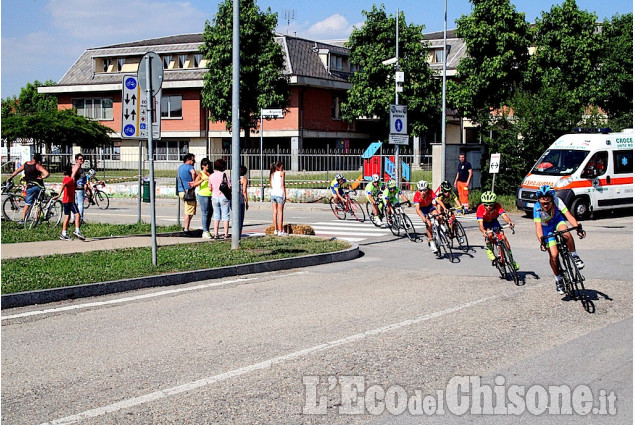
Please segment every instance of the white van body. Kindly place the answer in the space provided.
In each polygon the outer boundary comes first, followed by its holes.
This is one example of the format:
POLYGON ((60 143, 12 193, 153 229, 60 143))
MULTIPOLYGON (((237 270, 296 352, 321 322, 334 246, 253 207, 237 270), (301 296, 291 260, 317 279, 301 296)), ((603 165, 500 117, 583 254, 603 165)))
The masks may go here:
POLYGON ((554 187, 557 196, 564 201, 576 218, 586 218, 590 212, 633 206, 633 129, 628 129, 618 133, 584 133, 566 134, 557 139, 544 153, 524 179, 517 193, 516 203, 518 208, 530 213, 536 201, 535 192, 542 184, 554 187))

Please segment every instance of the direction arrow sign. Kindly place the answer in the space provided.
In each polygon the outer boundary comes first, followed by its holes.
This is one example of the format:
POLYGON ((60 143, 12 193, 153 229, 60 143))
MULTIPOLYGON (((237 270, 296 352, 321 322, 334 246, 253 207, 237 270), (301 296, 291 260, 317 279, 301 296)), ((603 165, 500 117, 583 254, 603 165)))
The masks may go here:
POLYGON ((500 164, 500 153, 495 153, 491 154, 489 173, 497 173, 499 172, 500 164))
MULTIPOLYGON (((143 93, 137 76, 129 74, 123 76, 122 85, 122 124, 121 137, 127 139, 147 139, 149 126, 147 122, 147 101, 145 93, 143 93)), ((157 94, 153 98, 155 102, 153 106, 153 122, 152 127, 154 139, 160 139, 161 130, 160 125, 161 122, 160 117, 161 91, 160 89, 157 94)))

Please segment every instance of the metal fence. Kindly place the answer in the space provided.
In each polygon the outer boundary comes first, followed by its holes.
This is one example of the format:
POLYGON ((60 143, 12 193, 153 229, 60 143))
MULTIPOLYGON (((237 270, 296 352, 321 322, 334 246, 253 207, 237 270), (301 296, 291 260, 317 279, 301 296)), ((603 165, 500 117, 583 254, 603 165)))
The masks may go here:
MULTIPOLYGON (((268 150, 251 149, 241 151, 241 163, 248 168, 250 179, 260 179, 261 172, 267 181, 271 165, 279 161, 283 163, 287 171, 288 181, 316 180, 321 181, 332 180, 337 173, 343 173, 349 178, 357 177, 364 173, 365 161, 362 157, 364 150, 309 149, 293 151, 289 149, 276 149, 268 150)), ((137 176, 139 169, 139 155, 119 155, 117 159, 107 156, 88 153, 84 155, 85 160, 84 167, 95 169, 100 177, 107 178, 114 177, 137 176)), ((431 155, 415 156, 412 150, 401 148, 400 153, 400 160, 413 170, 431 170, 432 163, 431 155)), ((62 172, 64 166, 75 162, 73 154, 43 154, 43 164, 53 173, 62 172)), ((154 160, 154 168, 156 177, 173 177, 182 161, 164 161, 154 160)), ((227 166, 231 171, 231 151, 209 151, 208 158, 213 162, 220 157, 227 162, 227 166)), ((393 161, 393 149, 384 149, 378 156, 383 169, 386 158, 393 161)), ((149 159, 144 157, 141 166, 143 177, 149 173, 149 159)), ((201 155, 197 155, 197 161, 200 165, 201 155)))

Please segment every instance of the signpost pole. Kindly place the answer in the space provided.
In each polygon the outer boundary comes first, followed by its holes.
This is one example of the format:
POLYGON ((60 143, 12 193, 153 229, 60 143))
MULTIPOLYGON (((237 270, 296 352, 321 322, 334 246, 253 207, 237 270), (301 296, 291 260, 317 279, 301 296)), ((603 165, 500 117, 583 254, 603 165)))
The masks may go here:
POLYGON ((263 167, 264 163, 263 156, 263 131, 264 133, 263 124, 263 110, 261 107, 260 114, 260 174, 261 188, 260 201, 264 203, 264 182, 263 177, 264 179, 263 172, 264 174, 263 167))
POLYGON ((232 155, 232 169, 231 173, 232 193, 232 232, 231 247, 234 251, 240 247, 240 227, 239 223, 240 217, 240 202, 239 198, 240 186, 240 92, 239 88, 240 76, 240 12, 239 0, 233 0, 232 59, 232 155))
POLYGON ((142 191, 142 160, 143 162, 142 155, 142 142, 143 141, 139 140, 139 151, 138 182, 138 206, 137 223, 141 223, 141 211, 142 191))
POLYGON ((145 57, 146 75, 146 88, 147 110, 148 142, 150 188, 151 218, 152 259, 152 263, 155 267, 157 264, 156 226, 155 195, 154 172, 154 159, 153 136, 153 117, 152 113, 153 109, 152 100, 152 86, 151 57, 146 55, 145 57))
MULTIPOLYGON (((395 27, 396 35, 396 55, 397 60, 395 68, 396 68, 395 75, 395 105, 399 105, 398 85, 397 78, 397 73, 399 70, 399 47, 398 43, 399 37, 399 9, 397 9, 396 22, 396 29, 395 27)), ((399 144, 395 144, 395 174, 397 186, 397 190, 401 190, 400 179, 401 176, 400 173, 399 144)))

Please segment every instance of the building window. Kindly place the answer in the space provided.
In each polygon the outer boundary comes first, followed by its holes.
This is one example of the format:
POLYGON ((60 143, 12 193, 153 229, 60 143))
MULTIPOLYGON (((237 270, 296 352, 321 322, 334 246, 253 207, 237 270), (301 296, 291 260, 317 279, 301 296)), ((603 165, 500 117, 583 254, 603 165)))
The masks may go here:
POLYGON ((181 54, 183 55, 178 55, 178 68, 180 68, 181 69, 186 67, 187 57, 187 55, 185 55, 181 54))
POLYGON ((179 96, 162 96, 161 101, 161 118, 182 118, 182 96, 178 95, 179 96))
MULTIPOLYGON (((435 49, 434 52, 433 63, 443 63, 443 50, 444 49, 440 48, 439 49, 435 49)), ((446 59, 449 54, 450 52, 450 46, 446 46, 446 59)))
POLYGON ((112 98, 86 98, 84 99, 73 99, 72 102, 73 107, 78 115, 83 116, 89 119, 100 120, 113 120, 113 102, 112 98))
POLYGON ((189 148, 187 141, 166 141, 160 140, 155 142, 155 151, 154 155, 156 161, 181 161, 183 155, 187 153, 189 148))
POLYGON ((196 68, 200 67, 203 57, 203 55, 201 54, 194 54, 193 57, 193 64, 194 68, 196 68))
MULTIPOLYGON (((91 156, 95 155, 97 157, 93 159, 98 162, 102 160, 121 160, 121 142, 111 142, 109 145, 101 146, 94 149, 86 150, 84 154, 91 156)), ((95 165, 91 164, 94 168, 95 165)))
POLYGON ((342 56, 334 55, 332 55, 330 59, 330 66, 331 70, 343 71, 343 60, 342 56))
POLYGON ((163 68, 165 69, 169 69, 170 64, 172 60, 172 57, 169 55, 165 55, 167 56, 163 56, 163 68))
POLYGON ((341 112, 341 97, 336 95, 332 97, 332 119, 336 120, 340 120, 342 119, 341 112))
POLYGON ((112 61, 111 59, 103 59, 103 72, 108 72, 110 65, 111 67, 112 61))
POLYGON ((124 64, 125 64, 125 58, 121 58, 117 59, 117 70, 118 72, 122 72, 124 64))

